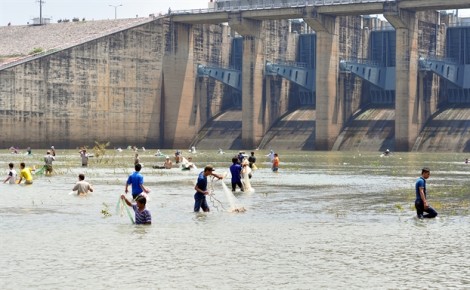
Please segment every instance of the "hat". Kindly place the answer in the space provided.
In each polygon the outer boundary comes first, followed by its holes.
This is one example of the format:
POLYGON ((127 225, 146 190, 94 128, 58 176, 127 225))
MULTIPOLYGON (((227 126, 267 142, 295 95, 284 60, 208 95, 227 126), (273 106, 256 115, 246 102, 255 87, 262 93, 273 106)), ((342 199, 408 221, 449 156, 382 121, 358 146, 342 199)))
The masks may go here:
POLYGON ((168 156, 166 156, 166 159, 170 159, 170 157, 168 156))
POLYGON ((52 153, 48 150, 47 153, 48 154, 52 153))
POLYGON ((207 165, 204 169, 204 171, 215 171, 214 167, 211 165, 207 165))
POLYGON ((54 146, 51 146, 51 149, 54 149, 54 146))

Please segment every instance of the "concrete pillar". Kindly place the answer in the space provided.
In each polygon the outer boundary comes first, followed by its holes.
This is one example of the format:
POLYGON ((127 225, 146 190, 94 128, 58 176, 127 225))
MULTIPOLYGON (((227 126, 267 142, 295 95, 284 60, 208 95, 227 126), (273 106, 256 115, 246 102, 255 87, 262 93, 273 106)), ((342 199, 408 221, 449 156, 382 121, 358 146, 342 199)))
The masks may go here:
POLYGON ((192 29, 192 25, 177 23, 173 23, 168 34, 167 41, 166 50, 163 61, 162 112, 161 111, 163 123, 162 140, 164 148, 187 148, 196 135, 199 128, 199 119, 195 115, 199 114, 198 100, 195 93, 196 70, 196 66, 193 59, 193 49, 194 45, 192 29))
POLYGON ((317 37, 316 60, 316 127, 315 150, 330 150, 332 147, 341 129, 343 123, 342 108, 342 103, 337 91, 339 71, 339 25, 337 17, 319 14, 314 7, 307 7, 304 20, 316 33, 317 37))
POLYGON ((266 108, 265 113, 266 119, 265 117, 264 122, 267 124, 271 124, 272 116, 276 115, 275 114, 274 110, 278 108, 274 106, 274 105, 276 101, 273 97, 273 93, 275 92, 276 88, 274 85, 274 81, 275 77, 271 76, 266 76, 265 79, 265 92, 266 108))
POLYGON ((196 94, 195 98, 200 101, 199 102, 199 107, 200 123, 205 125, 208 121, 208 117, 213 115, 210 111, 211 108, 209 102, 209 96, 211 93, 209 88, 210 86, 210 82, 209 78, 205 77, 201 78, 199 78, 199 79, 196 83, 196 94))
POLYGON ((424 88, 426 72, 421 72, 423 73, 418 73, 418 82, 417 91, 418 89, 416 101, 417 105, 414 107, 416 107, 416 111, 414 114, 418 120, 416 120, 418 123, 420 119, 422 119, 421 115, 425 115, 426 114, 425 110, 425 106, 419 105, 424 102, 425 96, 425 86, 424 88))
POLYGON ((242 143, 245 148, 254 148, 258 146, 261 141, 264 134, 264 122, 262 105, 263 87, 265 59, 264 50, 264 42, 261 36, 261 21, 259 21, 243 18, 239 13, 235 13, 229 15, 229 26, 243 36, 243 44, 242 85, 242 143))
POLYGON ((339 77, 338 86, 338 94, 339 98, 343 100, 343 111, 342 113, 344 117, 347 113, 350 117, 353 113, 351 109, 351 99, 348 95, 346 91, 346 81, 349 81, 346 77, 345 73, 341 73, 337 76, 339 77))
POLYGON ((416 16, 416 12, 398 9, 397 7, 391 4, 384 14, 385 18, 393 25, 396 31, 396 70, 395 109, 396 113, 395 122, 395 151, 407 151, 411 150, 415 142, 419 132, 419 118, 415 114, 419 111, 414 107, 418 105, 417 100, 418 62, 418 19, 416 16))

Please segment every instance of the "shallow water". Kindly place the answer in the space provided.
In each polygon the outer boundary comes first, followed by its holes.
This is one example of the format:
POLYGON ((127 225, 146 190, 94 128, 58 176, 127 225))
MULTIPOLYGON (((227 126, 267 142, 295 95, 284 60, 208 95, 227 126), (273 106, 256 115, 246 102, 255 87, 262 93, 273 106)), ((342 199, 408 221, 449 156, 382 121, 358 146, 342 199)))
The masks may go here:
MULTIPOLYGON (((236 193, 237 202, 248 210, 243 213, 232 213, 220 181, 214 181, 212 185, 218 202, 210 203, 211 213, 192 213, 195 180, 199 171, 164 170, 152 169, 151 165, 164 160, 153 156, 155 149, 140 153, 146 185, 152 189, 148 206, 153 218, 152 226, 133 226, 126 214, 122 216, 116 213, 116 206, 128 174, 132 173, 133 153, 127 150, 121 153, 110 152, 101 160, 94 158, 87 169, 80 168, 80 158, 75 151, 59 151, 54 167, 56 174, 51 177, 37 176, 31 186, 2 184, 0 194, 0 289, 270 289, 373 288, 377 289, 442 288, 470 288, 470 243, 468 190, 470 165, 464 164, 465 154, 436 154, 398 153, 382 159, 379 153, 335 152, 280 152, 281 165, 279 174, 271 172, 264 152, 257 151, 259 168, 251 180, 255 193, 236 193), (413 206, 414 183, 424 165, 432 168, 428 184, 429 201, 439 211, 439 218, 432 220, 416 220, 413 206), (85 172, 87 180, 94 185, 95 192, 84 199, 70 194, 79 172, 85 172), (102 210, 108 211, 112 216, 104 217, 102 210)), ((203 151, 194 155, 193 161, 201 168, 208 163, 214 164, 218 173, 227 172, 232 154, 219 155, 214 152, 203 151)), ((24 156, 2 151, 0 165, 7 171, 7 163, 24 161, 29 165, 41 166, 42 155, 24 156)), ((228 178, 223 181, 230 187, 228 178)))

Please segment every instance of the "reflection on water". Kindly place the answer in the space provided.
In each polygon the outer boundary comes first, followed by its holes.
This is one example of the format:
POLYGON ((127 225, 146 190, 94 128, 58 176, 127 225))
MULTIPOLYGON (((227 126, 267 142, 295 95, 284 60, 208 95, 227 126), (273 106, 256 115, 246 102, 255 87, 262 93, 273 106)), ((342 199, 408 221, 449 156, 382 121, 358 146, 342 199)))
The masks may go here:
MULTIPOLYGON (((192 214, 194 187, 198 172, 152 169, 150 165, 161 162, 149 150, 140 153, 146 185, 152 188, 151 199, 148 204, 154 221, 151 226, 133 226, 125 213, 121 216, 115 209, 128 174, 132 172, 133 154, 126 151, 101 160, 92 160, 89 168, 79 168, 80 159, 74 151, 61 151, 55 164, 57 174, 51 177, 38 176, 31 186, 2 184, 0 195, 0 289, 7 289, 194 289, 252 289, 391 288, 395 289, 422 288, 470 288, 470 238, 468 204, 469 166, 464 164, 464 154, 431 154, 399 153, 387 158, 379 158, 380 153, 334 152, 280 152, 281 165, 279 174, 271 172, 263 151, 258 153, 259 170, 254 173, 251 183, 256 191, 252 194, 236 193, 237 202, 248 210, 243 213, 233 213, 211 204, 211 213, 192 214), (439 213, 439 218, 432 220, 417 220, 413 208, 414 182, 423 166, 431 167, 431 176, 428 182, 429 200, 439 213), (85 172, 87 180, 94 185, 96 191, 85 199, 69 194, 80 172, 85 172), (112 216, 105 217, 103 210, 112 216)), ((232 156, 198 150, 193 159, 200 169, 207 163, 214 164, 217 172, 228 171, 232 156)), ((2 153, 0 166, 7 170, 10 161, 41 165, 41 156, 27 157, 2 153)), ((220 181, 213 183, 215 196, 228 209, 230 205, 220 181)), ((229 177, 223 181, 229 185, 229 177)))

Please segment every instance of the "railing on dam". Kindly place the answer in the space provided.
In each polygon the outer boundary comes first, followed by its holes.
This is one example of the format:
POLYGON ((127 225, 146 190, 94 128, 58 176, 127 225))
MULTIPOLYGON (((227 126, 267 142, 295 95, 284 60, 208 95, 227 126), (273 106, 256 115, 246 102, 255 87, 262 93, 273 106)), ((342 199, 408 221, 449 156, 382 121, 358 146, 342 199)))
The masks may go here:
POLYGON ((169 11, 169 14, 173 15, 190 14, 209 13, 229 11, 241 11, 256 10, 288 8, 293 8, 311 6, 329 6, 336 5, 355 4, 378 3, 396 3, 396 0, 291 0, 286 3, 288 1, 274 0, 263 0, 253 1, 249 4, 244 0, 231 0, 227 1, 218 1, 215 8, 194 9, 186 10, 169 11))

